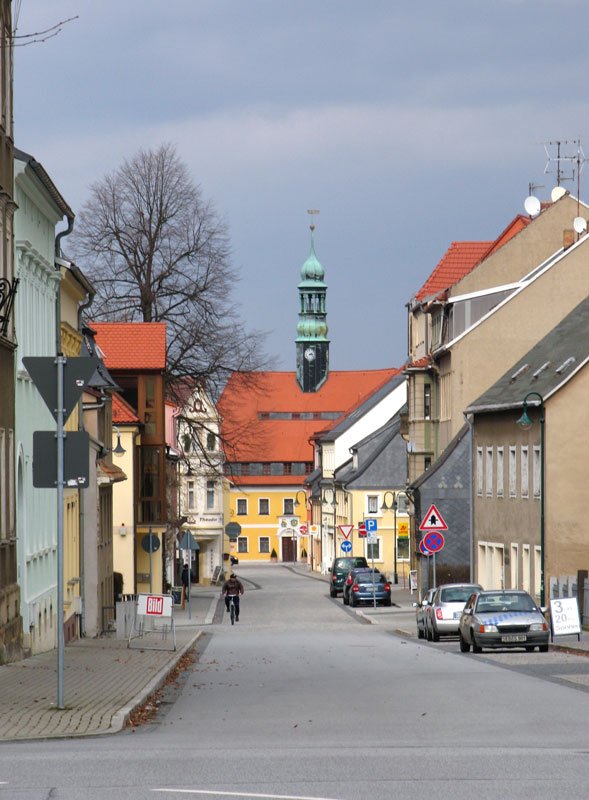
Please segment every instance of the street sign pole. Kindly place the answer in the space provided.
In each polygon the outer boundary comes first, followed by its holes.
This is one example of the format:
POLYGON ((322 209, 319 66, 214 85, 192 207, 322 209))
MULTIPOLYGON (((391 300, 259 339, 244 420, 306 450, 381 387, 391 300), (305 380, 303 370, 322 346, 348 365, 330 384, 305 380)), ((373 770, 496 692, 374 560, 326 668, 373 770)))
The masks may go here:
POLYGON ((56 410, 57 420, 56 432, 57 442, 57 658, 57 708, 61 710, 65 708, 64 699, 64 652, 65 648, 64 623, 64 516, 63 508, 64 494, 64 417, 63 384, 65 358, 61 353, 56 356, 57 376, 57 406, 56 410))

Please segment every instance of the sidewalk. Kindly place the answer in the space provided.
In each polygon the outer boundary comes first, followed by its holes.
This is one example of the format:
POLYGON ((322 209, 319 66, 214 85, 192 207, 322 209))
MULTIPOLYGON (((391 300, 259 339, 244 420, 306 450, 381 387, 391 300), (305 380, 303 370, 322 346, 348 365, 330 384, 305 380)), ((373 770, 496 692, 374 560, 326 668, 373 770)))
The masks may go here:
POLYGON ((108 637, 79 640, 68 645, 64 654, 64 710, 57 710, 57 650, 51 651, 0 667, 0 741, 66 737, 115 733, 123 728, 131 712, 145 701, 162 684, 184 654, 191 649, 208 625, 212 623, 220 592, 219 587, 197 587, 193 588, 189 611, 174 607, 176 634, 176 651, 171 650, 171 639, 162 643, 161 637, 150 635, 141 640, 135 639, 129 649, 126 640, 108 637))

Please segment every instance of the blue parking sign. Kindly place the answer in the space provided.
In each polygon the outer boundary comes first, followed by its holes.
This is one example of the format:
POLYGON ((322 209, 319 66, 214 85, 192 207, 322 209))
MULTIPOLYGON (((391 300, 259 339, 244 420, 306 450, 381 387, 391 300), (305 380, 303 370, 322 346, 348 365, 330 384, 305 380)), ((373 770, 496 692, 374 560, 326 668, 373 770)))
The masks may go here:
POLYGON ((365 520, 365 524, 367 533, 376 533, 377 531, 377 519, 371 518, 365 520))

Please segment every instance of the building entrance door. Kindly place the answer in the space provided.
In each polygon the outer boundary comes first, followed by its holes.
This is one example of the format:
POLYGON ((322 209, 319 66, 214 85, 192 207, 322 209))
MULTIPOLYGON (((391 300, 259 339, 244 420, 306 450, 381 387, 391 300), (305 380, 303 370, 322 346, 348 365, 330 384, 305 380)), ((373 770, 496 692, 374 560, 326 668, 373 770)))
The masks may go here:
POLYGON ((282 551, 281 555, 282 561, 288 562, 292 562, 296 561, 296 538, 283 536, 281 539, 281 547, 282 551))

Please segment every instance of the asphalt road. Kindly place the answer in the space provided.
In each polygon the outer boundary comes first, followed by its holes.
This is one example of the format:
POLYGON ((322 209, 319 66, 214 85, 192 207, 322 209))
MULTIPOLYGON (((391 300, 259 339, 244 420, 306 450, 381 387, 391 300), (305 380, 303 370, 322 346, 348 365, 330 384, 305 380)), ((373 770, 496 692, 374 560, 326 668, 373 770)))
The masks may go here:
POLYGON ((415 799, 510 800, 582 796, 589 785, 589 699, 582 676, 589 674, 589 659, 565 655, 512 653, 478 656, 459 654, 457 642, 431 644, 395 635, 387 624, 370 625, 328 597, 326 584, 277 566, 240 568, 240 575, 248 582, 240 622, 232 627, 223 613, 199 644, 198 661, 168 693, 154 723, 111 737, 63 741, 5 744, 0 747, 0 797, 21 800, 66 800, 214 798, 283 798, 323 800, 415 799), (553 679, 569 669, 569 677, 553 679))

